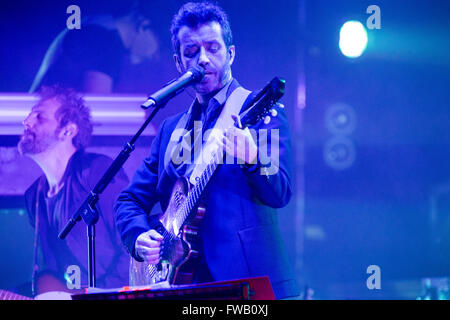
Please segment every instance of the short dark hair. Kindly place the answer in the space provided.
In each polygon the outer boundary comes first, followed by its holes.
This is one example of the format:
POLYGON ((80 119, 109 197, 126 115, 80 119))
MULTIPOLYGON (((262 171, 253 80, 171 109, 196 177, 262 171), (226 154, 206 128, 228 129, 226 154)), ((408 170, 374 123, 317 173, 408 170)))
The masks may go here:
POLYGON ((76 149, 85 149, 88 145, 92 134, 93 128, 91 121, 90 110, 85 104, 84 99, 73 89, 63 87, 59 85, 54 85, 50 86, 44 86, 40 89, 39 94, 41 101, 52 99, 56 99, 60 104, 59 108, 55 113, 55 117, 59 124, 59 129, 60 129, 70 123, 74 123, 78 128, 78 133, 73 137, 72 142, 76 149))
POLYGON ((233 42, 231 29, 227 14, 223 10, 222 8, 217 5, 210 2, 188 2, 181 7, 177 13, 173 17, 170 31, 171 31, 172 42, 173 48, 176 54, 180 54, 180 43, 178 37, 179 30, 184 26, 191 28, 195 28, 200 25, 210 22, 218 22, 222 29, 222 34, 224 42, 227 48, 231 46, 233 42))

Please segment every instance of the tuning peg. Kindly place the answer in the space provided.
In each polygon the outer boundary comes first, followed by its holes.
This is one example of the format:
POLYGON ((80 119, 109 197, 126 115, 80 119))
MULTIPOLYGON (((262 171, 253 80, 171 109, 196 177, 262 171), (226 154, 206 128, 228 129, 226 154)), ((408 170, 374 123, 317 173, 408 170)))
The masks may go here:
POLYGON ((266 124, 266 125, 270 123, 271 119, 271 118, 268 114, 264 119, 264 124, 266 124))
POLYGON ((278 113, 276 109, 271 109, 270 112, 272 117, 276 117, 278 113))
POLYGON ((282 109, 286 108, 285 107, 284 104, 283 104, 279 102, 276 103, 277 107, 278 107, 282 109))

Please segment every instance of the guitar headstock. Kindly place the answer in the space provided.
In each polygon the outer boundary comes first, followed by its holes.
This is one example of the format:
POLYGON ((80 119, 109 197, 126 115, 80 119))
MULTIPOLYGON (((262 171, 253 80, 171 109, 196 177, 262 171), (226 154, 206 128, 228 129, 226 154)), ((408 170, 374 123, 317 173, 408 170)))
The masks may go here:
POLYGON ((277 101, 284 95, 285 87, 285 80, 275 77, 262 89, 255 96, 250 103, 250 107, 239 116, 240 122, 242 128, 255 124, 259 121, 263 120, 266 125, 270 122, 270 118, 276 116, 277 114, 276 108, 284 108, 284 106, 277 101))

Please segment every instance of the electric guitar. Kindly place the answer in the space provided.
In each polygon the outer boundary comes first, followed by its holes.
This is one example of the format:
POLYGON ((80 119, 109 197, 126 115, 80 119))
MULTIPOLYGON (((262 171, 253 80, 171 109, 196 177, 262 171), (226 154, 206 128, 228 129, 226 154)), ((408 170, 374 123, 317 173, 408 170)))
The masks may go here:
MULTIPOLYGON (((130 286, 137 286, 157 285, 188 284, 192 283, 194 273, 200 253, 199 228, 205 214, 205 207, 201 203, 200 198, 208 183, 224 156, 224 151, 220 150, 196 180, 193 186, 186 177, 181 178, 175 183, 167 209, 159 218, 161 224, 155 230, 163 236, 161 247, 161 259, 157 266, 130 258, 130 286)), ((249 103, 250 107, 240 114, 234 125, 243 129, 264 119, 266 124, 268 115, 273 110, 279 99, 284 95, 285 83, 283 79, 276 77, 259 91, 249 103)))

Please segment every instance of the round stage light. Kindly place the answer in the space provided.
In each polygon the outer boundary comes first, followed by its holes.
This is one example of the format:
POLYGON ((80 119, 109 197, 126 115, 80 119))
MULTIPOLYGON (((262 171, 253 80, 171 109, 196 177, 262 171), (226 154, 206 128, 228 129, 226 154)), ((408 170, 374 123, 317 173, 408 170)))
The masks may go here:
POLYGON ((355 58, 360 57, 366 48, 368 41, 367 31, 361 22, 357 21, 348 21, 341 27, 340 32, 339 47, 342 53, 346 56, 350 58, 355 58))

